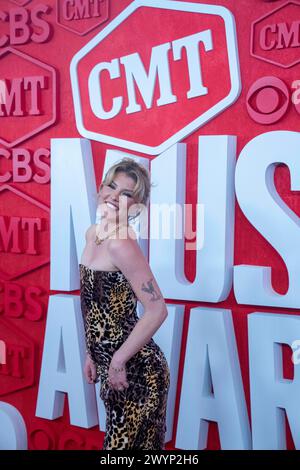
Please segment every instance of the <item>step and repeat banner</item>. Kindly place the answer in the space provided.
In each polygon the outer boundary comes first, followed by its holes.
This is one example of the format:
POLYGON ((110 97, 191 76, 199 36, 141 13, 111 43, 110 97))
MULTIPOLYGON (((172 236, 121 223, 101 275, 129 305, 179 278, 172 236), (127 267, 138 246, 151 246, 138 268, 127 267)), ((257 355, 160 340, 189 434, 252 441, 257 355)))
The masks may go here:
POLYGON ((105 408, 99 396, 99 383, 90 386, 84 379, 85 342, 79 292, 79 268, 87 228, 99 220, 96 192, 108 167, 125 156, 131 156, 150 170, 153 186, 149 206, 149 239, 141 237, 139 222, 135 222, 140 244, 166 300, 169 315, 154 337, 166 355, 172 373, 168 400, 166 449, 300 449, 300 97, 300 1, 232 0, 183 1, 171 0, 0 0, 0 449, 102 449, 105 427, 105 408), (172 228, 165 237, 164 227, 172 228))

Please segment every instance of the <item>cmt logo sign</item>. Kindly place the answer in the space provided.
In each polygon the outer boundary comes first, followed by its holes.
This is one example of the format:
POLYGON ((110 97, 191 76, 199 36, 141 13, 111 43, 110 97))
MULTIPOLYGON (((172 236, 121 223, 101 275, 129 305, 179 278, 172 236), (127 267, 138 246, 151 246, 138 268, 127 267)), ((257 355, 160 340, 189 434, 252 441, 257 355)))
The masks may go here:
POLYGON ((1 100, 3 105, 0 109, 0 117, 7 116, 24 116, 25 113, 30 113, 30 115, 42 115, 41 109, 38 106, 38 104, 42 90, 46 88, 45 77, 41 75, 42 76, 35 76, 19 78, 13 78, 10 80, 1 80, 1 100), (26 90, 28 90, 29 99, 28 108, 25 107, 23 98, 26 90))
POLYGON ((5 208, 0 216, 0 278, 5 281, 15 279, 27 273, 43 266, 49 263, 49 255, 44 253, 43 247, 47 244, 49 233, 49 208, 37 200, 8 184, 2 184, 0 187, 0 195, 1 207, 5 208), (16 207, 21 207, 24 214, 30 214, 30 217, 24 215, 14 214, 16 207))
POLYGON ((56 0, 56 20, 57 24, 70 31, 81 36, 86 34, 106 21, 109 16, 109 0, 56 0))
POLYGON ((300 11, 300 3, 295 1, 289 1, 279 7, 270 11, 265 15, 256 20, 252 23, 251 34, 251 55, 259 59, 287 69, 300 62, 299 52, 300 42, 300 23, 299 19, 300 11))
POLYGON ((8 47, 0 50, 0 65, 2 72, 0 87, 0 143, 5 146, 10 148, 49 127, 56 121, 56 72, 54 68, 12 47, 8 47))
POLYGON ((159 1, 137 0, 132 3, 104 29, 78 52, 72 60, 70 68, 74 105, 77 127, 81 135, 90 139, 153 155, 161 153, 219 114, 236 100, 240 92, 240 79, 234 18, 225 7, 173 1, 159 1))

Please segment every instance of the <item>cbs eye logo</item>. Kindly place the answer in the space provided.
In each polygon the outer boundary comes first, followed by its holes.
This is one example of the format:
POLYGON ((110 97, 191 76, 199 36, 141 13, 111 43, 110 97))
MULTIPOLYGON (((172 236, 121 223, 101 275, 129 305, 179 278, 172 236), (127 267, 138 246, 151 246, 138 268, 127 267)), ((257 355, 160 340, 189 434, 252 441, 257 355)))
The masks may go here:
MULTIPOLYGON (((255 81, 248 91, 246 99, 246 105, 249 116, 256 122, 260 124, 273 124, 283 117, 289 107, 290 101, 290 91, 286 84, 279 78, 272 76, 266 76, 255 81)), ((300 114, 300 80, 295 80, 292 84, 292 88, 296 90, 292 94, 291 100, 298 114, 300 114)))

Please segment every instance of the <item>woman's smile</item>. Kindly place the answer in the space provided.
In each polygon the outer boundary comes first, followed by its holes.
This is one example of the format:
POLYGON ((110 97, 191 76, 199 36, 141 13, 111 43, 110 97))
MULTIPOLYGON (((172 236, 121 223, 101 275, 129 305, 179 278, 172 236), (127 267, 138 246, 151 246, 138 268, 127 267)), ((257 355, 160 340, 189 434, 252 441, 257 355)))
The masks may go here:
POLYGON ((118 206, 116 204, 109 201, 106 201, 106 205, 110 208, 112 208, 114 210, 118 210, 118 206))

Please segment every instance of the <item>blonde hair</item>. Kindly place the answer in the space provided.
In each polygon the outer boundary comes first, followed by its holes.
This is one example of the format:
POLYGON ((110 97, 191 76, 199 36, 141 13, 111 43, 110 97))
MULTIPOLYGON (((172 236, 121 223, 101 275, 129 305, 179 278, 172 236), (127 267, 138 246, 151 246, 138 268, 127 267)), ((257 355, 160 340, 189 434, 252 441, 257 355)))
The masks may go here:
MULTIPOLYGON (((117 172, 124 172, 128 176, 132 178, 135 182, 132 195, 135 201, 146 206, 149 200, 150 190, 152 185, 150 180, 150 176, 148 171, 145 167, 138 163, 133 159, 129 157, 124 157, 123 159, 117 162, 112 166, 108 169, 102 182, 99 187, 99 191, 103 184, 108 186, 112 182, 117 172)), ((98 193, 99 198, 99 192, 98 193)))

